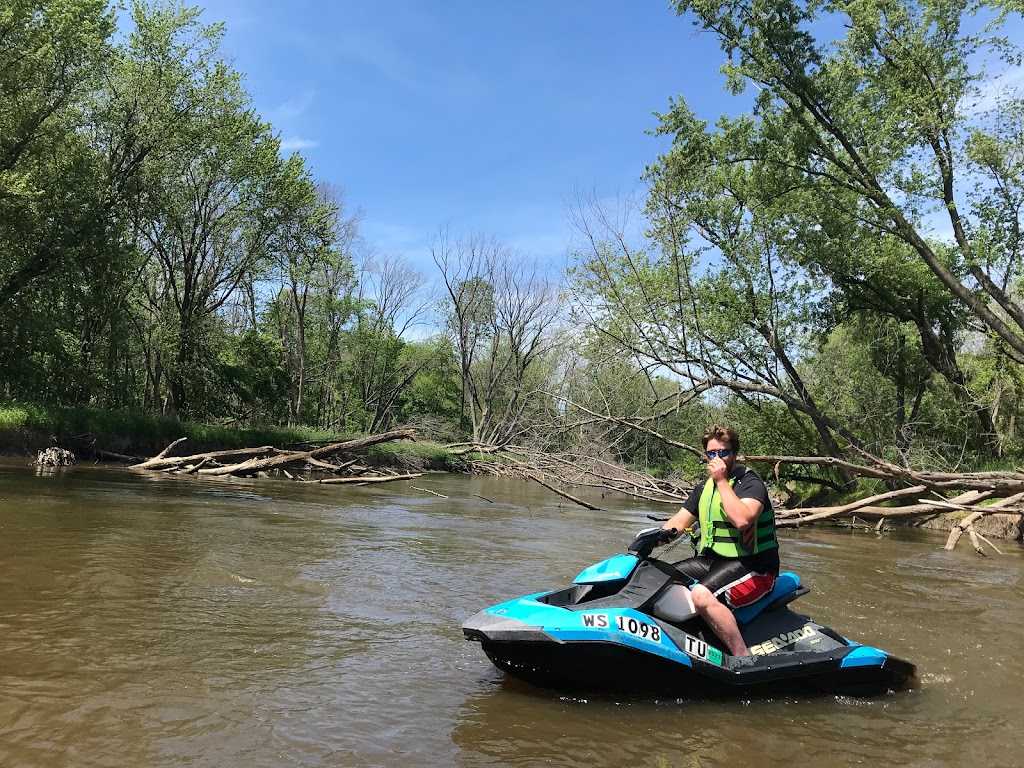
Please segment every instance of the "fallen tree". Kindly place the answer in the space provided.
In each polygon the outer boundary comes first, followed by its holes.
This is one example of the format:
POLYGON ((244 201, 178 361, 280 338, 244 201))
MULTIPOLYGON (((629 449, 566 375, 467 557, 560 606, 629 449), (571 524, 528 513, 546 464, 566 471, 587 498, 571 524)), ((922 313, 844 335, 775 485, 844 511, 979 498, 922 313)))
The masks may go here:
POLYGON ((692 488, 692 484, 682 480, 660 479, 645 473, 633 471, 607 460, 578 453, 548 454, 518 445, 460 447, 460 455, 464 456, 467 470, 473 473, 512 477, 537 483, 579 505, 596 511, 601 509, 555 486, 589 488, 603 495, 609 492, 654 503, 678 507, 692 488), (473 453, 478 453, 481 458, 473 459, 473 453), (493 456, 487 461, 484 456, 493 456))
MULTIPOLYGON (((960 511, 965 515, 953 527, 945 548, 952 549, 960 537, 966 532, 978 554, 986 554, 981 544, 997 549, 973 527, 980 518, 994 514, 1024 516, 1024 473, 1015 471, 967 473, 952 473, 914 470, 862 453, 866 463, 860 464, 830 457, 760 455, 738 457, 742 464, 771 466, 762 476, 779 481, 784 477, 780 469, 787 464, 843 469, 844 474, 882 481, 891 490, 841 505, 808 507, 804 506, 787 507, 781 500, 776 505, 777 526, 784 528, 795 528, 811 524, 859 519, 876 523, 874 531, 886 531, 884 522, 894 520, 905 522, 923 520, 960 511)), ((585 487, 661 504, 679 506, 693 488, 692 483, 656 478, 648 474, 627 469, 608 461, 576 453, 550 454, 530 450, 520 446, 469 446, 462 450, 468 457, 477 451, 481 458, 469 461, 472 471, 517 477, 539 483, 560 496, 590 509, 599 508, 563 490, 568 487, 585 487)), ((662 520, 669 516, 650 515, 651 519, 662 520)))
MULTIPOLYGON (((864 464, 830 457, 765 455, 739 456, 740 463, 771 466, 762 476, 780 482, 789 478, 781 472, 784 465, 842 469, 844 474, 882 481, 891 490, 841 505, 811 507, 776 504, 777 525, 784 528, 857 519, 877 523, 873 530, 883 531, 887 520, 911 521, 962 512, 962 518, 953 525, 945 548, 952 549, 965 532, 978 553, 985 554, 983 543, 999 552, 975 527, 976 522, 988 515, 1024 516, 1024 472, 1012 471, 965 473, 922 471, 896 465, 860 451, 864 464)), ((518 478, 539 484, 561 497, 592 510, 601 509, 567 490, 580 487, 598 493, 602 499, 608 492, 669 507, 674 511, 693 489, 693 483, 674 478, 658 478, 582 452, 549 453, 515 445, 463 444, 449 447, 450 452, 463 456, 468 471, 518 478)), ((292 475, 289 469, 313 473, 327 473, 346 476, 318 480, 327 484, 379 483, 419 477, 420 473, 386 474, 368 469, 349 456, 362 449, 394 440, 415 440, 415 430, 406 428, 304 450, 290 450, 267 446, 176 456, 169 455, 185 438, 174 441, 158 455, 134 465, 134 469, 214 476, 257 476, 279 469, 286 478, 308 480, 301 474, 292 475)), ((674 440, 671 445, 697 451, 674 440)), ((645 427, 644 432, 657 438, 657 433, 645 427)), ((652 519, 667 519, 667 514, 652 519)))
POLYGON ((415 429, 402 429, 330 444, 304 451, 281 449, 269 446, 208 452, 183 456, 169 456, 171 452, 187 438, 178 438, 158 455, 135 465, 132 469, 215 476, 258 476, 279 469, 284 475, 292 479, 306 479, 287 472, 289 468, 308 472, 348 472, 351 476, 322 482, 378 483, 421 476, 417 474, 394 475, 368 474, 372 471, 357 464, 358 459, 350 459, 335 463, 327 459, 354 453, 374 445, 400 440, 415 440, 415 429))

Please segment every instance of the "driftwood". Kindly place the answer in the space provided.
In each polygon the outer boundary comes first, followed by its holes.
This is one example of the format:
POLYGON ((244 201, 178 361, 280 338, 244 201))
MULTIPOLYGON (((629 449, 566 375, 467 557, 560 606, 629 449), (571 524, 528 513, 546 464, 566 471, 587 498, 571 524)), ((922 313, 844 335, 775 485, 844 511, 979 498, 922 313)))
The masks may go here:
MULTIPOLYGON (((271 470, 279 470, 290 479, 306 480, 301 474, 291 474, 286 468, 304 468, 310 471, 340 472, 344 470, 366 472, 365 468, 356 467, 357 458, 335 463, 326 460, 341 453, 357 451, 375 445, 396 440, 415 440, 415 430, 403 429, 325 445, 304 451, 279 449, 272 446, 218 451, 174 457, 168 454, 186 438, 177 439, 155 457, 133 465, 134 469, 168 472, 180 472, 205 476, 245 476, 262 475, 271 470)), ((382 477, 362 476, 328 479, 320 482, 351 482, 355 483, 382 482, 419 476, 422 473, 382 477)))
POLYGON ((353 466, 359 459, 353 459, 338 464, 334 464, 313 458, 307 459, 307 463, 312 467, 335 473, 353 466))
POLYGON ((142 457, 118 453, 94 448, 93 452, 96 458, 100 460, 113 461, 134 464, 146 461, 142 457))
POLYGON ((876 457, 870 457, 871 467, 829 457, 804 457, 761 455, 739 456, 740 463, 771 463, 777 467, 783 464, 800 464, 842 468, 855 475, 893 482, 900 481, 910 484, 920 484, 933 491, 995 491, 999 497, 1024 492, 1024 472, 1003 472, 951 473, 913 470, 890 463, 876 457))
POLYGON ((778 527, 796 527, 811 522, 842 516, 856 512, 869 515, 872 509, 884 509, 889 513, 898 512, 898 509, 886 508, 874 506, 884 502, 912 496, 917 496, 926 490, 924 486, 914 486, 914 487, 881 494, 840 506, 803 509, 776 509, 776 519, 778 527))
MULTIPOLYGON (((1006 508, 1024 501, 1024 494, 1018 494, 994 503, 983 509, 976 509, 952 527, 944 549, 952 550, 964 532, 968 533, 977 552, 982 555, 987 556, 980 544, 981 540, 990 545, 997 553, 1002 554, 991 542, 974 529, 974 522, 985 515, 1006 511, 1006 508)), ((946 505, 962 510, 971 509, 968 505, 947 503, 946 505)))
POLYGON ((188 465, 194 465, 204 460, 218 462, 240 458, 250 458, 254 456, 267 455, 276 451, 272 446, 264 446, 256 448, 235 449, 211 452, 180 457, 165 458, 171 449, 188 438, 179 438, 158 455, 141 463, 133 465, 132 469, 158 470, 168 468, 176 469, 188 465))
POLYGON ((504 446, 487 445, 475 443, 454 443, 446 446, 446 449, 450 454, 460 456, 473 453, 488 454, 493 454, 505 450, 504 446))
POLYGON ((290 464, 301 463, 309 459, 321 460, 344 451, 356 450, 374 445, 399 439, 414 440, 415 431, 410 429, 394 431, 329 445, 306 452, 284 452, 280 455, 263 458, 253 458, 236 465, 209 469, 200 470, 200 474, 214 475, 245 474, 279 468, 290 464))
MULTIPOLYGON (((776 480, 782 481, 782 465, 816 466, 837 471, 847 486, 852 478, 865 477, 884 481, 891 492, 853 503, 829 507, 787 509, 781 504, 776 506, 778 522, 785 527, 851 516, 878 518, 877 530, 882 531, 884 518, 932 517, 950 511, 942 505, 949 503, 964 505, 985 515, 996 511, 1013 514, 1024 514, 1022 507, 1005 504, 982 507, 971 506, 985 500, 1009 498, 1024 493, 1024 472, 951 473, 919 471, 894 464, 872 454, 852 443, 849 448, 862 460, 860 464, 835 456, 823 457, 771 455, 738 457, 741 463, 770 463, 776 480), (936 498, 917 498, 914 504, 891 505, 928 492, 936 498)), ((703 451, 658 432, 641 423, 650 419, 624 419, 595 411, 565 398, 559 398, 569 406, 590 416, 595 421, 626 428, 654 438, 665 444, 691 453, 703 459, 703 451)), ((636 483, 632 495, 661 503, 672 503, 673 498, 681 498, 670 489, 666 492, 663 482, 649 478, 652 484, 636 483)), ((804 475, 790 478, 839 490, 841 486, 830 479, 804 475)), ((548 460, 546 474, 565 483, 580 474, 573 471, 558 472, 548 460)), ((589 476, 598 486, 628 492, 625 488, 609 482, 593 470, 589 476)), ((981 538, 970 524, 963 526, 979 549, 981 538)), ((679 410, 678 403, 663 415, 679 410)))
POLYGON ((428 493, 440 498, 447 499, 450 498, 443 494, 438 493, 429 489, 416 486, 409 486, 413 489, 428 493))
POLYGON ((923 486, 914 487, 874 497, 840 507, 823 508, 781 509, 776 511, 778 527, 798 527, 803 524, 842 517, 855 511, 858 516, 878 518, 876 529, 880 531, 886 519, 908 519, 933 517, 944 512, 959 511, 971 512, 953 527, 943 549, 952 550, 963 533, 967 533, 975 549, 980 555, 988 556, 981 545, 982 541, 1001 555, 1000 550, 974 528, 974 522, 987 515, 998 514, 1009 514, 1024 515, 1024 510, 1016 506, 1024 497, 1023 493, 980 507, 976 503, 994 498, 993 492, 968 491, 949 500, 939 499, 918 499, 917 503, 895 507, 875 506, 882 497, 896 498, 900 496, 915 495, 923 486))
MULTIPOLYGON (((844 475, 882 480, 892 490, 850 503, 826 507, 787 508, 783 503, 776 504, 776 516, 779 527, 794 527, 831 520, 851 520, 846 525, 884 533, 886 520, 924 518, 954 511, 966 513, 951 533, 946 548, 951 549, 966 532, 979 553, 984 554, 983 543, 999 551, 973 527, 976 520, 987 514, 1024 515, 1024 471, 965 473, 921 471, 895 465, 856 448, 864 464, 833 457, 808 457, 775 455, 739 456, 741 464, 770 464, 773 471, 762 476, 782 479, 781 466, 791 464, 843 470, 844 475), (866 522, 877 521, 873 529, 866 522)), ((555 454, 512 445, 485 445, 466 443, 448 446, 453 455, 480 454, 480 460, 467 459, 468 471, 527 479, 578 505, 597 511, 599 507, 565 490, 566 486, 592 489, 603 497, 608 491, 648 502, 678 507, 694 487, 684 480, 656 478, 646 473, 631 471, 610 461, 578 452, 555 454)), ((378 483, 421 476, 417 474, 378 476, 362 474, 368 471, 350 459, 344 462, 327 461, 333 456, 392 440, 415 439, 413 430, 397 430, 354 440, 328 444, 308 450, 283 450, 268 446, 244 450, 221 451, 174 458, 168 454, 185 438, 176 441, 156 456, 133 466, 139 469, 190 473, 207 476, 252 475, 277 469, 292 477, 285 467, 297 467, 336 474, 346 469, 350 476, 322 479, 325 484, 378 483)), ((663 438, 649 428, 632 425, 651 436, 663 438)), ((670 444, 693 452, 692 447, 664 438, 670 444)))
POLYGON ((753 456, 741 457, 746 463, 771 462, 778 477, 778 465, 785 463, 815 464, 821 466, 843 466, 852 474, 884 480, 892 484, 904 483, 910 486, 841 506, 777 510, 777 522, 780 527, 795 527, 806 523, 855 514, 863 518, 878 517, 880 527, 884 518, 900 518, 931 517, 953 511, 969 512, 959 523, 954 525, 944 548, 951 551, 965 531, 979 555, 987 556, 981 542, 987 543, 995 552, 1000 551, 974 528, 974 522, 984 516, 997 513, 1024 515, 1024 472, 949 473, 914 470, 892 464, 859 450, 874 466, 863 466, 827 457, 753 456), (915 503, 898 506, 881 506, 881 504, 915 497, 915 503), (924 492, 930 492, 934 498, 920 498, 924 492), (952 498, 945 498, 951 491, 957 494, 952 498))
POLYGON ((496 455, 497 461, 466 461, 466 467, 472 472, 511 477, 536 482, 560 496, 588 509, 596 510, 600 508, 556 486, 571 486, 593 489, 603 496, 610 492, 658 504, 666 504, 678 507, 691 489, 693 484, 658 479, 644 473, 635 472, 605 460, 576 453, 554 454, 534 450, 521 446, 481 446, 473 443, 472 449, 463 452, 496 455))
POLYGON ((648 475, 629 471, 619 466, 601 459, 574 454, 569 456, 554 455, 545 457, 543 462, 547 472, 557 476, 567 476, 573 484, 596 487, 620 493, 647 501, 678 506, 685 498, 692 486, 688 484, 682 485, 668 481, 659 480, 648 475))

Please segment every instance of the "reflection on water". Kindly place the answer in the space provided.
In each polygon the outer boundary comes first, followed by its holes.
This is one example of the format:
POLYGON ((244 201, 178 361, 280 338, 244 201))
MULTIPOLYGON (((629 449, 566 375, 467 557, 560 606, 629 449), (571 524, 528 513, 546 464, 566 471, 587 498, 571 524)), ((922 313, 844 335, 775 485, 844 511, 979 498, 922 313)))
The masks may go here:
POLYGON ((794 699, 724 702, 624 700, 568 697, 505 679, 461 633, 460 623, 485 605, 567 583, 586 565, 622 549, 654 510, 624 501, 600 514, 569 505, 536 486, 485 478, 429 476, 415 482, 450 497, 444 500, 399 483, 369 488, 343 488, 274 481, 215 480, 136 473, 121 468, 77 467, 44 473, 12 462, 0 465, 0 766, 486 766, 769 766, 795 763, 921 766, 1014 765, 1021 750, 1018 651, 1024 640, 1024 554, 1018 544, 1000 545, 1007 555, 984 561, 969 550, 944 552, 942 535, 901 529, 886 535, 815 530, 784 535, 783 565, 800 573, 813 591, 794 606, 857 640, 879 645, 917 663, 922 676, 913 691, 876 699, 794 699))

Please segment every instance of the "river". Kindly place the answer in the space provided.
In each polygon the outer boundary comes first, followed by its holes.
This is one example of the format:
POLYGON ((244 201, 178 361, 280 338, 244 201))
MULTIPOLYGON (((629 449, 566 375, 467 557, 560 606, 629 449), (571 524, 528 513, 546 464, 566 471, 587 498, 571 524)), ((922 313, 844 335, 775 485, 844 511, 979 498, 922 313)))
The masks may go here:
POLYGON ((1005 554, 983 560, 967 546, 945 553, 943 534, 899 528, 883 535, 827 529, 782 532, 783 568, 797 571, 813 590, 794 607, 854 638, 916 662, 920 678, 911 690, 867 700, 828 697, 708 702, 571 697, 506 680, 461 633, 461 622, 488 604, 569 583, 582 567, 622 550, 654 510, 647 504, 595 499, 610 510, 592 513, 537 486, 509 480, 444 475, 358 488, 274 480, 216 480, 143 473, 107 465, 41 472, 19 460, 0 461, 0 765, 6 768, 184 766, 586 766, 679 768, 784 766, 1024 766, 1021 650, 1024 646, 1024 548, 1016 542, 996 542, 1005 554))

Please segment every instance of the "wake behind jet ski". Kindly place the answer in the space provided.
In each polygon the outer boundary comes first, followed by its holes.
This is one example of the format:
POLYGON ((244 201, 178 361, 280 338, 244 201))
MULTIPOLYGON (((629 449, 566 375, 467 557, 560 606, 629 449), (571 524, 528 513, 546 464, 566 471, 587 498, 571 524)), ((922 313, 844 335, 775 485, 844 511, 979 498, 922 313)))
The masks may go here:
POLYGON ((873 647, 859 644, 789 608, 790 603, 809 591, 792 572, 781 573, 772 592, 757 602, 734 611, 740 630, 753 656, 732 657, 694 609, 687 586, 678 583, 678 572, 669 564, 650 556, 655 546, 672 538, 668 530, 653 528, 640 532, 627 551, 584 569, 569 587, 511 600, 479 612, 462 626, 466 639, 480 642, 484 653, 500 670, 543 688, 696 698, 741 695, 762 696, 793 692, 819 692, 850 695, 875 695, 904 687, 917 675, 915 665, 873 647))

